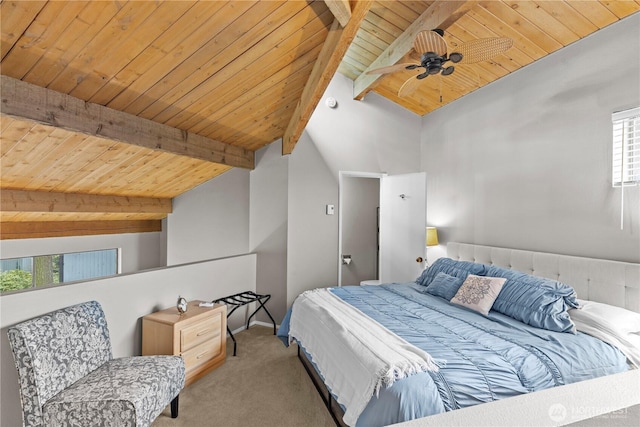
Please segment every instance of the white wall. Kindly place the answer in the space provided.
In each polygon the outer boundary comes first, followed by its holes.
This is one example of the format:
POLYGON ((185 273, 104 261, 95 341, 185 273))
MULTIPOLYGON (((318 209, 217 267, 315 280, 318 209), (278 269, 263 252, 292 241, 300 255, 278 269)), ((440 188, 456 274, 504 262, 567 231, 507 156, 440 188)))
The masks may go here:
POLYGON ((437 226, 442 242, 455 241, 635 262, 640 262, 640 187, 626 188, 625 193, 625 228, 620 231, 620 189, 611 188, 611 113, 640 105, 640 15, 635 14, 459 100, 423 117, 421 150, 422 166, 428 177, 428 217, 431 224, 437 226))
POLYGON ((250 178, 248 170, 234 168, 173 199, 173 213, 167 217, 167 264, 172 265, 245 253, 249 252, 249 209, 250 203, 249 186, 250 178))
MULTIPOLYGON (((0 389, 0 426, 17 426, 22 424, 16 372, 7 337, 7 327, 53 310, 90 300, 98 300, 101 304, 108 322, 114 357, 120 357, 141 354, 141 318, 146 314, 175 305, 179 294, 190 300, 211 300, 246 290, 255 290, 256 278, 256 254, 234 257, 164 268, 81 283, 59 286, 28 292, 0 296, 0 375, 2 379, 0 389)), ((229 323, 231 330, 241 326, 245 320, 239 309, 229 323)))
POLYGON ((395 174, 416 172, 420 170, 420 117, 375 94, 368 95, 363 102, 352 100, 352 81, 338 74, 332 80, 290 157, 289 167, 287 283, 287 304, 291 303, 299 293, 305 290, 323 286, 333 286, 337 285, 338 263, 338 215, 325 215, 325 205, 333 204, 338 211, 339 190, 338 177, 340 171, 351 171, 395 174), (339 105, 333 110, 325 105, 325 99, 330 96, 335 97, 339 105))
POLYGON ((0 258, 9 258, 56 254, 117 248, 121 248, 121 273, 129 273, 164 266, 164 257, 162 253, 163 241, 163 232, 150 232, 148 233, 138 233, 69 237, 5 240, 0 240, 0 258))

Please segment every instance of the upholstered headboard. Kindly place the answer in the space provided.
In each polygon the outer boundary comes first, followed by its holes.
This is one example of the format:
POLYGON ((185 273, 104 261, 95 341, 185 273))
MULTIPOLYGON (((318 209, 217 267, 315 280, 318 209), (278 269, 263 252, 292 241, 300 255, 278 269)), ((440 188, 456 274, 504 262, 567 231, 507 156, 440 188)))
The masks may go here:
POLYGON ((568 284, 574 288, 579 298, 613 305, 640 312, 640 264, 571 256, 539 252, 484 246, 463 243, 449 242, 447 246, 448 257, 453 259, 471 261, 483 264, 496 265, 533 275, 553 279, 568 284))

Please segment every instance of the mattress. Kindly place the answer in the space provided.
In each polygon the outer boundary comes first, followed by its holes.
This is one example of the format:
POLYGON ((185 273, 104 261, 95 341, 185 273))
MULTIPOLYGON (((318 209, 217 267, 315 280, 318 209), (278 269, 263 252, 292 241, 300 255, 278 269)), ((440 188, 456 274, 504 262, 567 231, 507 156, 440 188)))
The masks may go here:
MULTIPOLYGON (((628 369, 625 356, 615 347, 583 333, 555 332, 530 326, 494 311, 485 316, 425 292, 425 287, 414 283, 373 286, 350 286, 330 289, 334 294, 407 341, 430 354, 441 368, 436 372, 422 372, 397 381, 373 396, 359 417, 356 426, 381 426, 427 416, 557 386, 624 371, 628 369)), ((279 335, 288 335, 287 318, 280 329, 279 335)), ((305 350, 305 343, 300 341, 300 346, 305 350)))

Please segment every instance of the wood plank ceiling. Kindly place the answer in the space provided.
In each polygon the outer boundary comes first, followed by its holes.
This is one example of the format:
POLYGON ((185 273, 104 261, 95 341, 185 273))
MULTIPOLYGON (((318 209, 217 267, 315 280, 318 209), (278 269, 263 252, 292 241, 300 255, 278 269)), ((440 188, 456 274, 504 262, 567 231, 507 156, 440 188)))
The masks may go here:
POLYGON ((299 1, 1 1, 0 6, 2 101, 0 120, 0 239, 160 229, 159 221, 171 212, 171 199, 233 167, 253 168, 253 152, 283 137, 283 152, 290 153, 335 70, 354 80, 355 96, 366 101, 366 93, 373 91, 421 116, 639 10, 639 1, 350 1, 345 0, 299 1), (515 46, 490 61, 457 67, 453 76, 426 78, 412 96, 398 97, 398 88, 413 72, 405 71, 380 77, 363 73, 369 69, 406 60, 416 30, 443 27, 449 48, 483 37, 510 37, 515 46))
MULTIPOLYGON (((398 96, 399 87, 409 78, 425 70, 403 71, 384 76, 373 84, 362 81, 375 77, 364 74, 376 59, 389 53, 389 46, 403 36, 403 32, 413 23, 421 19, 425 22, 430 18, 429 13, 438 2, 430 1, 374 2, 358 33, 339 67, 339 72, 355 81, 355 96, 360 99, 371 90, 400 105, 420 115, 426 114, 475 90, 640 10, 640 1, 573 1, 493 0, 474 2, 459 2, 451 1, 446 3, 467 3, 458 7, 457 16, 437 26, 445 31, 445 38, 450 52, 463 43, 482 38, 495 37, 506 37, 513 40, 513 47, 504 53, 488 61, 465 65, 458 64, 454 73, 449 76, 432 76, 423 80, 416 93, 402 98, 398 96)), ((419 56, 414 54, 399 62, 419 62, 419 56)), ((390 65, 382 63, 376 66, 390 65)))

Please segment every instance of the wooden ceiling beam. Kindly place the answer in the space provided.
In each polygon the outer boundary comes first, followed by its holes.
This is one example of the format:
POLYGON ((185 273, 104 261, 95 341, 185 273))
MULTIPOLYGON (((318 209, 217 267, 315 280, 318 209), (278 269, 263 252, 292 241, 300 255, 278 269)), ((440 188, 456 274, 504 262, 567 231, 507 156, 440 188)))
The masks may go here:
POLYGON ((154 232, 158 232, 162 231, 162 220, 119 220, 117 221, 45 221, 23 222, 3 222, 1 225, 0 236, 0 240, 39 238, 93 235, 132 233, 154 232))
POLYGON ((473 1, 437 0, 424 12, 374 61, 370 65, 354 82, 354 99, 361 100, 370 91, 383 75, 379 74, 366 74, 368 71, 379 68, 394 65, 412 49, 414 40, 417 34, 421 31, 439 28, 444 30, 450 26, 479 2, 473 1))
POLYGON ((0 212, 43 213, 108 213, 157 214, 165 216, 172 212, 172 199, 135 197, 113 196, 71 193, 62 193, 38 191, 28 191, 8 189, 1 189, 0 194, 0 212))
POLYGON ((343 28, 346 26, 351 16, 351 8, 348 0, 324 0, 326 5, 343 28))
POLYGON ((30 121, 98 137, 109 139, 157 150, 230 166, 250 169, 254 169, 254 153, 248 150, 155 122, 97 104, 92 103, 61 93, 2 75, 0 92, 2 97, 1 113, 7 116, 30 121))
POLYGON ((350 45, 374 0, 358 0, 354 7, 347 25, 343 29, 337 19, 333 23, 322 49, 303 90, 301 98, 297 105, 284 133, 282 147, 283 155, 290 154, 293 150, 311 116, 350 45))

